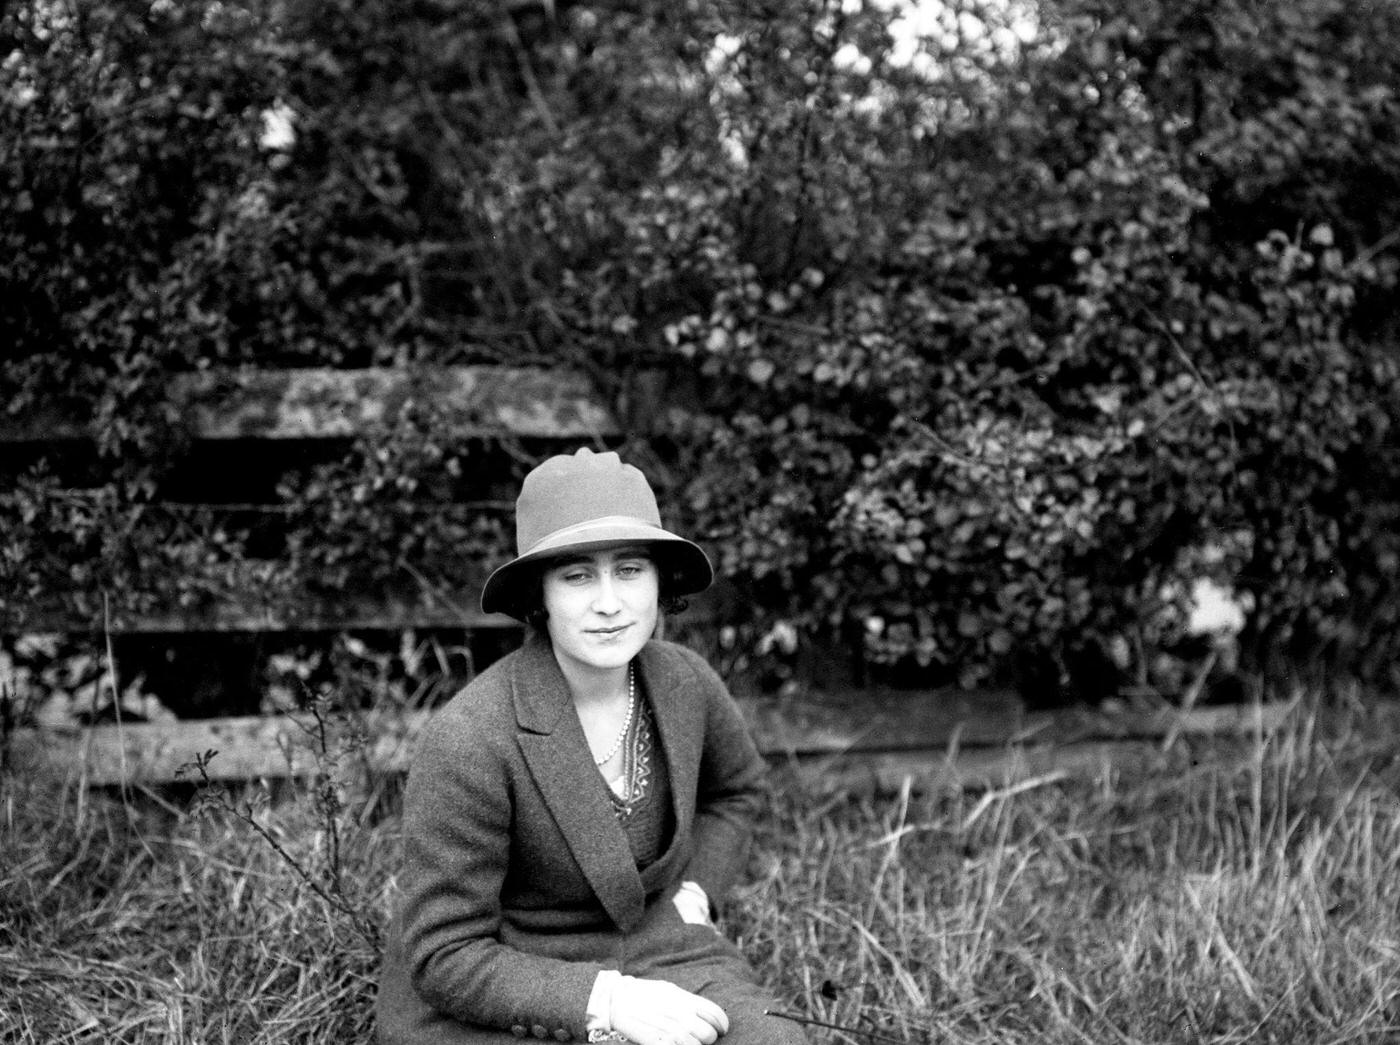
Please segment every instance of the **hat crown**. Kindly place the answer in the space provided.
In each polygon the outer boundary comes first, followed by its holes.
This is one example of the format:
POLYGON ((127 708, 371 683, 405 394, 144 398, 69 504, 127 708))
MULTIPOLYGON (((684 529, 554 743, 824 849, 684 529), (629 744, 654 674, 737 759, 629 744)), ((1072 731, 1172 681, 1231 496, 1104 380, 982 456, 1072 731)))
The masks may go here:
POLYGON ((660 515, 655 495, 642 472, 632 465, 624 464, 616 452, 595 453, 585 447, 570 455, 556 455, 541 463, 525 477, 516 505, 517 555, 525 555, 551 535, 593 520, 616 517, 628 517, 656 527, 660 527, 660 515))
POLYGON ((641 470, 623 463, 615 452, 594 453, 585 448, 571 455, 556 455, 541 463, 525 477, 516 504, 517 558, 494 569, 483 586, 480 603, 484 612, 502 612, 526 622, 540 586, 529 578, 531 570, 555 556, 620 544, 644 543, 666 565, 668 593, 683 595, 705 590, 714 580, 713 568, 700 546, 663 528, 655 495, 641 470))

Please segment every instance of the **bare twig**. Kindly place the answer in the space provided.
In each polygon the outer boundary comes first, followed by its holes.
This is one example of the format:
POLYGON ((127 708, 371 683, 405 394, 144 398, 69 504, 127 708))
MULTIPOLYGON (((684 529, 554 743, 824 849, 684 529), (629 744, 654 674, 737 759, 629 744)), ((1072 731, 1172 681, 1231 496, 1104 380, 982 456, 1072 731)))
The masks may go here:
POLYGON ((794 1022, 861 1036, 877 1041, 889 1042, 898 1045, 910 1045, 910 1039, 900 1038, 874 1031, 817 1019, 779 1010, 765 1009, 764 1014, 789 1020, 794 1022))
MULTIPOLYGON (((318 898, 347 919, 354 930, 377 952, 381 946, 381 936, 377 926, 367 919, 348 895, 341 871, 337 824, 328 824, 327 829, 334 839, 326 877, 331 881, 329 890, 310 869, 281 843, 273 832, 258 819, 252 802, 236 805, 222 789, 216 788, 208 773, 208 766, 218 752, 211 749, 195 756, 194 760, 181 769, 192 768, 198 774, 196 812, 215 811, 231 816, 251 828, 318 898)), ((323 821, 332 819, 329 808, 318 804, 317 809, 323 821)))
POLYGON ((1356 257, 1350 262, 1350 267, 1355 268, 1368 262, 1400 240, 1400 227, 1392 230, 1374 243, 1358 253, 1356 257))
POLYGON ((501 27, 509 41, 516 57, 519 70, 532 103, 544 125, 551 135, 559 135, 559 126, 540 87, 528 54, 513 19, 507 14, 501 20, 501 27))

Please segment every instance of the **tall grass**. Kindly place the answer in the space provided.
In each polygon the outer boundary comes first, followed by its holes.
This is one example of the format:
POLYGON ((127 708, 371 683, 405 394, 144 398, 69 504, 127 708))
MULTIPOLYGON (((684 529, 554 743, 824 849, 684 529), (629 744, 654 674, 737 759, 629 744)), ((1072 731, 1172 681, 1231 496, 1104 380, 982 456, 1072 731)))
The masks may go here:
MULTIPOLYGON (((1156 766, 1126 766, 1094 781, 1060 781, 990 793, 855 795, 804 783, 781 768, 748 880, 728 909, 728 926, 776 990, 786 1011, 900 1040, 956 1043, 1213 1042, 1380 1042, 1400 1039, 1400 714, 1389 706, 1300 711, 1282 733, 1242 741, 1180 744, 1156 766)), ((60 784, 9 779, 0 799, 0 1040, 8 1042, 355 1042, 368 1040, 377 956, 373 942, 236 817, 193 818, 167 796, 103 797, 60 784)), ((374 920, 387 912, 397 846, 397 820, 347 805, 338 858, 352 898, 374 920)), ((308 801, 283 800, 256 814, 303 867, 324 867, 328 839, 308 801)), ((813 1041, 870 1041, 857 1033, 813 1029, 813 1041)))
POLYGON ((742 931, 773 981, 782 984, 796 1009, 810 1008, 826 1020, 915 1040, 954 1043, 1067 1042, 1400 1041, 1400 743, 1392 710, 1345 715, 1321 736, 1318 713, 1304 713, 1277 737, 1193 747, 1152 769, 1126 767, 1112 777, 981 796, 958 794, 873 802, 784 797, 782 814, 765 835, 756 878, 744 893, 742 931))
MULTIPOLYGON (((4 808, 0 863, 0 1042, 350 1042, 368 1040, 376 957, 347 918, 309 889, 272 849, 237 822, 213 822, 177 815, 150 798, 127 805, 74 791, 11 781, 4 808)), ((392 861, 390 832, 366 830, 343 857, 376 910, 392 861)), ((282 842, 304 856, 325 842, 300 803, 277 807, 267 818, 282 842)))

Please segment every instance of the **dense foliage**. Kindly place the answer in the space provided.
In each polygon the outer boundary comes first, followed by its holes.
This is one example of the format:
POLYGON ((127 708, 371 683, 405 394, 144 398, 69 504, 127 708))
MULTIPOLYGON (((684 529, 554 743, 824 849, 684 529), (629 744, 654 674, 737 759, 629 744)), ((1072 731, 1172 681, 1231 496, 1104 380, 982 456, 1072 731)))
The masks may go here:
MULTIPOLYGON (((1318 654, 1371 676, 1393 670, 1400 613, 1400 461, 1393 432, 1400 405, 1396 279, 1400 261, 1400 7, 1329 0, 896 4, 806 0, 645 4, 618 0, 532 5, 306 0, 285 4, 111 0, 62 7, 31 0, 0 15, 0 302, 5 410, 17 416, 60 390, 96 418, 101 481, 84 493, 40 461, 0 492, 0 599, 12 606, 55 591, 192 602, 215 596, 250 555, 248 534, 214 517, 171 516, 155 503, 182 436, 165 392, 171 372, 213 365, 358 365, 497 360, 581 366, 640 433, 631 446, 670 477, 673 518, 707 540, 735 595, 727 615, 739 649, 779 657, 846 649, 883 677, 971 683, 1017 676, 1083 686, 1095 671, 1167 686, 1157 654, 1182 639, 1192 580, 1214 576, 1249 608, 1241 641, 1249 663, 1318 654)), ((355 588, 410 566, 438 582, 500 554, 507 531, 422 507, 425 482, 477 454, 419 419, 360 441, 347 460, 287 477, 292 534, 262 583, 355 588)))

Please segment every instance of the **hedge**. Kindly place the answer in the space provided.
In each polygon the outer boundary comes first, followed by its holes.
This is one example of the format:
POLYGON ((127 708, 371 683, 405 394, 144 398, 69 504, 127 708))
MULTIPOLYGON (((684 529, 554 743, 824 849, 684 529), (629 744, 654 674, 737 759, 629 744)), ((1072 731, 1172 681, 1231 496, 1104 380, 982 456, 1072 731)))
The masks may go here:
MULTIPOLYGON (((915 11, 857 0, 519 5, 306 0, 288 4, 103 0, 64 7, 28 0, 0 14, 0 301, 5 410, 15 416, 57 392, 96 418, 101 480, 80 492, 49 462, 26 463, 0 493, 0 598, 13 606, 42 596, 215 599, 251 537, 212 518, 173 522, 156 501, 184 437, 167 393, 171 373, 214 365, 403 365, 492 361, 576 366, 593 375, 627 419, 657 422, 623 448, 672 478, 673 520, 708 542, 731 589, 726 640, 751 667, 818 672, 831 656, 877 680, 974 684, 1027 678, 1071 690, 1109 679, 1171 687, 1195 578, 1213 577, 1249 607, 1239 646, 1246 667, 1303 660, 1393 680, 1400 563, 1396 274, 1400 261, 1400 8, 1335 0, 976 2, 915 11)), ((287 474, 281 491, 296 509, 270 584, 357 591, 411 565, 434 580, 453 579, 503 554, 508 527, 439 528, 451 497, 423 502, 423 482, 482 453, 418 418, 360 441, 346 460, 287 474)))

